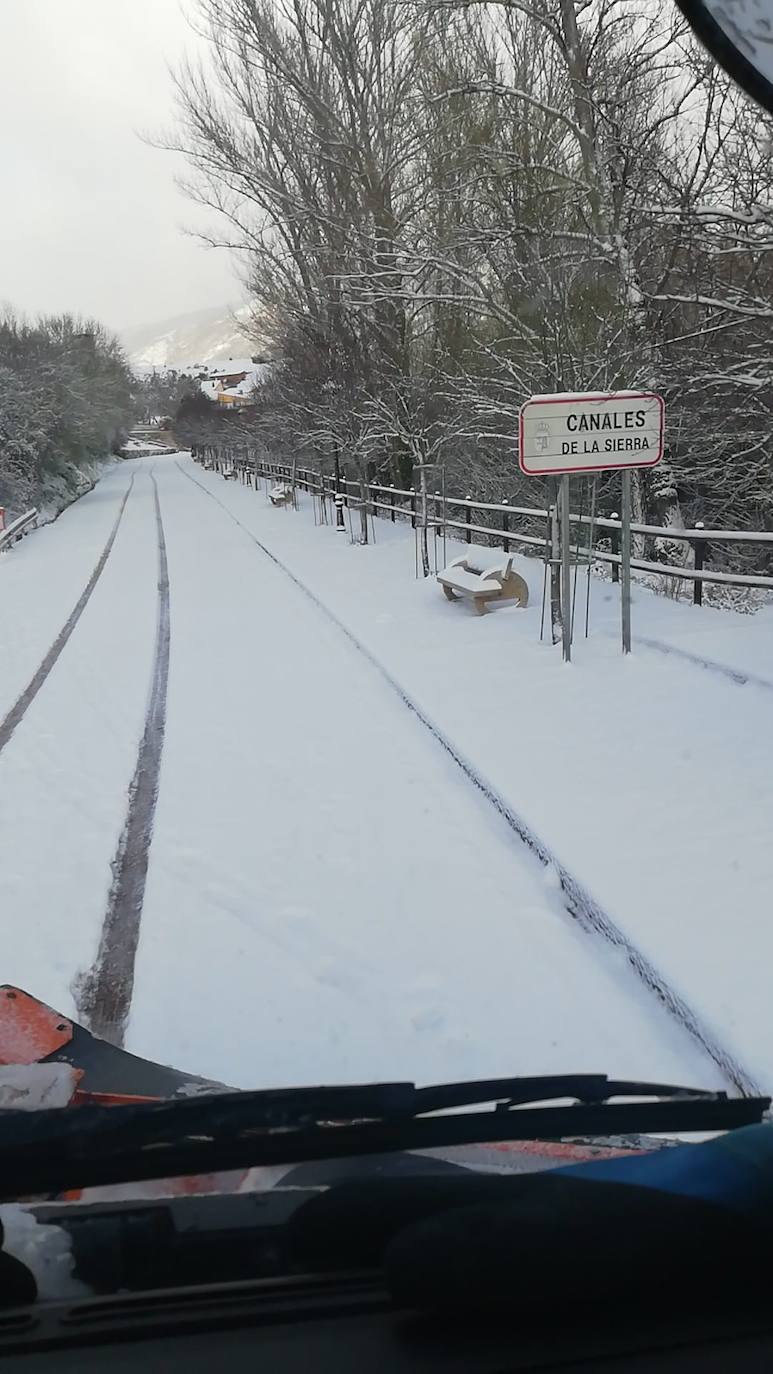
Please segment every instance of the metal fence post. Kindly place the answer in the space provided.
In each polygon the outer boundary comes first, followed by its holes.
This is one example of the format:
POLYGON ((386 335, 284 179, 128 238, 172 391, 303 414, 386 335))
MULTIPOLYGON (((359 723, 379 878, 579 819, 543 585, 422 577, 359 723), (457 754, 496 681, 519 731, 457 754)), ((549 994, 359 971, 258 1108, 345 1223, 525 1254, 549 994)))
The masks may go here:
MULTIPOLYGON (((706 541, 701 539, 694 542, 694 569, 697 573, 703 569, 706 546, 706 541)), ((703 580, 699 578, 695 578, 693 586, 693 601, 695 605, 702 605, 703 580)), ((699 521, 695 523, 695 529, 704 529, 704 522, 699 521)))
POLYGON ((411 525, 414 530, 416 527, 416 490, 414 486, 411 489, 410 503, 411 511, 411 525))
POLYGON ((396 518, 395 499, 395 483, 390 483, 391 497, 391 506, 390 510, 391 522, 395 523, 396 518))
MULTIPOLYGON (((611 552, 616 555, 620 555, 620 530, 616 529, 612 529, 611 534, 611 552)), ((619 564, 613 562, 612 567, 612 581, 616 583, 619 582, 620 574, 619 564)), ((616 520, 619 518, 619 512, 613 511, 610 518, 616 520)))
MULTIPOLYGON (((509 511, 503 511, 502 516, 503 542, 503 550, 506 554, 510 552, 510 541, 507 537, 509 530, 509 511)), ((503 506, 508 504, 506 499, 502 501, 503 506)))
MULTIPOLYGON (((466 525, 465 536, 466 543, 469 545, 472 541, 471 527, 471 514, 472 508, 469 503, 465 508, 465 521, 466 525)), ((466 501, 471 502, 472 498, 469 494, 466 501)))

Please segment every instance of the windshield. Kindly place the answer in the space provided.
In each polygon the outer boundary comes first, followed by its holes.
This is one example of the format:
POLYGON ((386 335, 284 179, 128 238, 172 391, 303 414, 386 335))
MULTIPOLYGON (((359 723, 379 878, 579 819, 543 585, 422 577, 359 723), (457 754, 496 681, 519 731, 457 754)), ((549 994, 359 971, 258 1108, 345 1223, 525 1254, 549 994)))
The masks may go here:
POLYGON ((591 1074, 747 1096, 772 1085, 769 905, 773 882, 771 357, 773 217, 770 120, 707 56, 672 0, 572 0, 476 5, 406 0, 28 0, 4 13, 1 101, 6 133, 0 333, 0 899, 3 915, 0 1057, 9 1066, 66 1061, 83 1075, 78 1091, 156 1099, 187 1087, 257 1089, 591 1074), (95 1054, 85 1035, 151 1063, 127 1081, 118 1061, 95 1054))

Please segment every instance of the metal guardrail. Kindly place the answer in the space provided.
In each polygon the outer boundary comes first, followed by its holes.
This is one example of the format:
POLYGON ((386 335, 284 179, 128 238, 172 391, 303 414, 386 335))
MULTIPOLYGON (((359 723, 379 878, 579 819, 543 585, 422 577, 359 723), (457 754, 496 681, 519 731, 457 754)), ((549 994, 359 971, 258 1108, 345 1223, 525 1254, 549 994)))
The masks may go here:
MULTIPOLYGON (((516 506, 508 504, 430 493, 427 498, 429 508, 428 525, 430 529, 459 531, 463 542, 471 543, 474 533, 495 541, 508 553, 512 545, 545 549, 548 542, 547 524, 550 513, 547 508, 516 506), (538 534, 514 529, 511 522, 515 516, 546 526, 543 534, 538 534), (500 516, 499 526, 478 524, 471 516, 478 511, 500 516), (447 514, 449 506, 464 513, 464 519, 450 519, 447 514)), ((773 590, 773 575, 746 574, 703 568, 708 545, 727 544, 773 545, 773 532, 704 528, 679 529, 631 522, 632 534, 692 545, 694 562, 691 567, 632 557, 631 569, 668 578, 692 582, 694 604, 701 604, 704 584, 773 590)), ((237 470, 245 481, 247 473, 265 480, 292 482, 313 494, 333 497, 337 488, 333 476, 289 464, 261 461, 237 450, 209 451, 209 458, 217 472, 224 467, 237 470)), ((619 579, 621 521, 614 517, 571 513, 569 523, 609 533, 610 549, 575 546, 574 554, 610 565, 613 582, 619 579)), ((372 509, 392 521, 409 519, 415 528, 417 516, 417 489, 367 483, 372 509)), ((339 487, 348 505, 350 499, 360 503, 360 482, 341 477, 339 487)))
POLYGON ((30 529, 38 518, 38 509, 32 509, 26 513, 20 516, 5 529, 0 531, 0 552, 8 549, 30 529))

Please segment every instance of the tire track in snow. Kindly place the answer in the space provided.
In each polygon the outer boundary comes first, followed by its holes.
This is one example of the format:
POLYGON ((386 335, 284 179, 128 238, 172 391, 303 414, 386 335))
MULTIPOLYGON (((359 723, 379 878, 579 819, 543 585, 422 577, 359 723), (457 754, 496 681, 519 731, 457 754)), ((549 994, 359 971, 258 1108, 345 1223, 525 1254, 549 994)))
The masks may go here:
POLYGON ((149 476, 153 482, 158 554, 158 599, 156 643, 144 730, 129 791, 126 817, 111 866, 113 876, 97 954, 92 968, 77 977, 72 988, 78 1012, 93 1033, 120 1047, 123 1043, 132 1000, 135 967, 158 790, 165 730, 170 648, 170 603, 167 553, 157 483, 152 469, 149 476))
POLYGON ((752 685, 773 693, 773 681, 753 672, 731 667, 714 660, 700 656, 682 648, 670 645, 664 642, 636 634, 635 642, 665 655, 677 657, 698 667, 729 679, 739 685, 752 685))
POLYGON ((44 657, 32 679, 20 695, 0 725, 0 753, 8 742, 48 677, 70 638, 89 601, 110 556, 134 481, 134 473, 123 496, 116 519, 101 555, 82 593, 59 634, 44 657))
POLYGON ((711 1030, 683 997, 673 989, 657 968, 634 944, 575 876, 561 862, 521 815, 517 813, 411 697, 403 686, 342 620, 245 525, 213 492, 175 460, 178 470, 220 507, 251 541, 346 637, 352 645, 377 671, 458 767, 466 778, 494 809, 509 828, 544 867, 553 869, 558 878, 566 911, 585 930, 599 936, 623 954, 639 979, 657 998, 668 1013, 721 1070, 730 1085, 743 1095, 758 1095, 761 1090, 753 1077, 717 1039, 711 1030))

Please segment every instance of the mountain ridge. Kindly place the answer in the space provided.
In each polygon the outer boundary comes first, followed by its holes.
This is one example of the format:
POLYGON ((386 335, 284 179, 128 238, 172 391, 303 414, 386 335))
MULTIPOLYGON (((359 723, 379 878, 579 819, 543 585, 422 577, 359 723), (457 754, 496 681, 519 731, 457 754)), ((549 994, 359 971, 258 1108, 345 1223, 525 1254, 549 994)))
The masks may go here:
POLYGON ((252 305, 245 303, 235 309, 224 306, 209 307, 184 313, 122 331, 121 339, 131 364, 142 369, 185 369, 208 363, 224 362, 230 357, 242 357, 263 351, 259 342, 251 335, 252 305))

